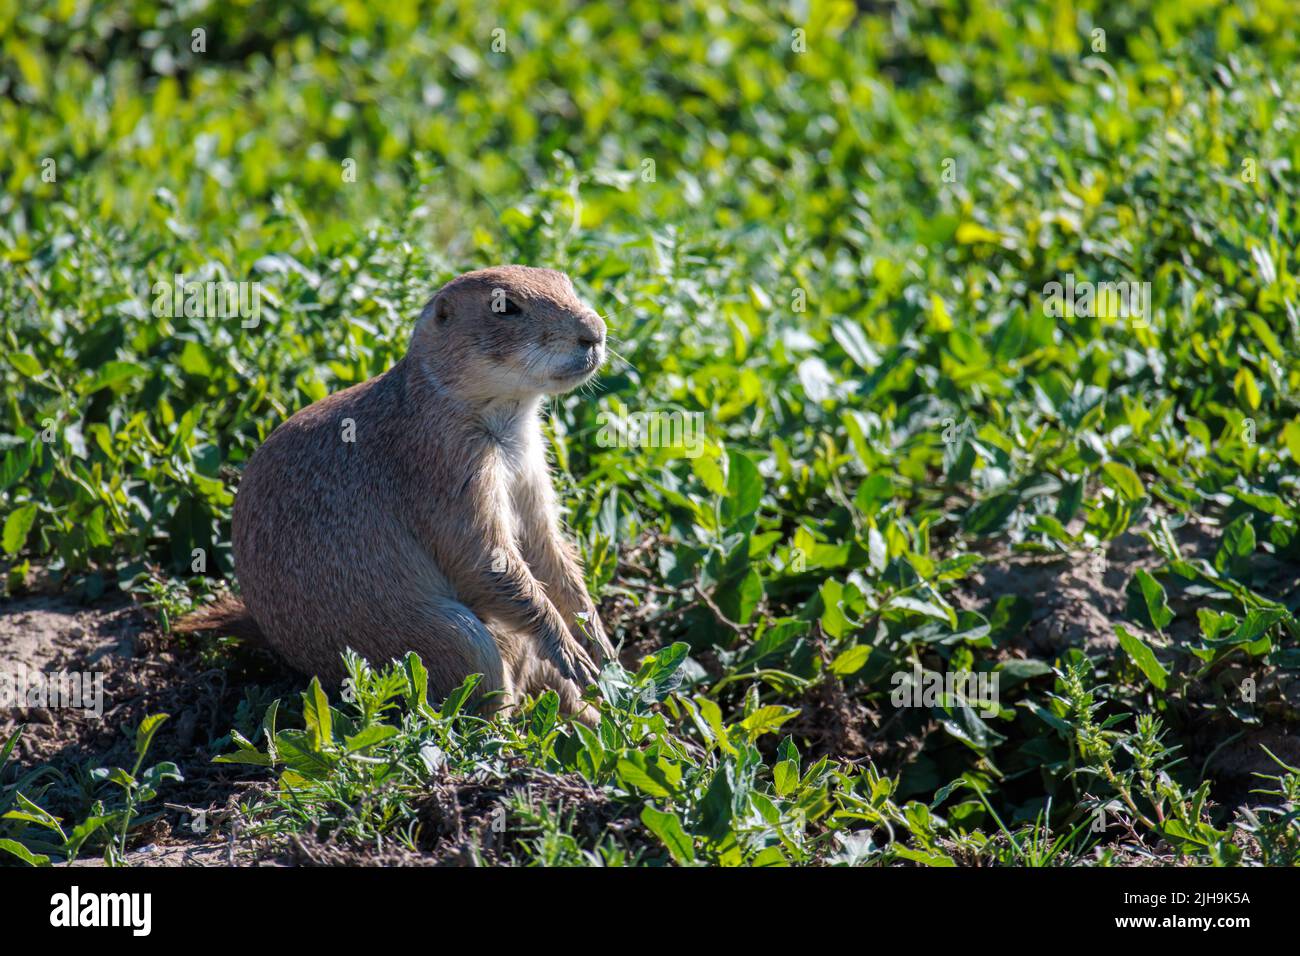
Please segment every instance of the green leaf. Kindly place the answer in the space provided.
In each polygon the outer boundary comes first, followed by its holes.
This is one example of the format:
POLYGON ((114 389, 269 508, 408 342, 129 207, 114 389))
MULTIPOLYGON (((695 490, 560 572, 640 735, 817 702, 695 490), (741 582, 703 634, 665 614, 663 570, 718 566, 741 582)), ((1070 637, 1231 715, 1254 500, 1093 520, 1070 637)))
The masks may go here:
POLYGON ((665 784, 650 774, 645 766, 635 761, 643 756, 638 753, 635 758, 623 757, 617 760, 616 771, 619 778, 622 782, 653 797, 662 798, 667 798, 671 796, 671 792, 665 784))
MULTIPOLYGON (((19 724, 12 732, 2 747, 0 747, 0 777, 3 777, 4 771, 9 761, 11 755, 23 730, 25 725, 19 724)), ((0 806, 5 805, 1 801, 0 806)))
POLYGON ((721 497, 726 494, 726 481, 718 458, 707 452, 691 460, 691 467, 694 474, 711 494, 721 497))
POLYGON ((1257 410, 1261 403, 1261 394, 1256 379, 1248 367, 1242 364, 1234 378, 1233 383, 1234 392, 1239 402, 1243 403, 1252 411, 1257 410))
POLYGON ((207 378, 212 375, 213 367, 209 360, 203 347, 191 340, 186 342, 177 361, 180 368, 188 374, 199 378, 207 378))
POLYGON ((33 503, 28 503, 17 508, 6 517, 0 541, 6 553, 11 556, 17 555, 24 546, 37 514, 37 506, 33 503))
POLYGON ((1288 618, 1290 613, 1280 607, 1250 610, 1232 633, 1222 640, 1223 644, 1235 645, 1252 643, 1272 627, 1288 618))
POLYGON ((760 503, 764 488, 763 481, 756 465, 750 457, 738 451, 728 450, 727 490, 722 502, 722 519, 725 527, 732 528, 754 515, 760 503))
POLYGON ((1145 569, 1139 569, 1135 574, 1135 579, 1140 587, 1151 622, 1158 630, 1162 630, 1173 621, 1174 615, 1168 604, 1165 589, 1145 569))
POLYGON ((34 854, 21 844, 15 840, 4 838, 0 840, 0 850, 6 851, 31 866, 41 867, 50 865, 50 859, 47 855, 34 854))
POLYGON ((1121 625, 1115 624, 1115 630, 1121 647, 1153 685, 1161 691, 1166 690, 1168 673, 1156 658, 1151 648, 1138 637, 1132 634, 1121 625))
POLYGON ((794 761, 788 760, 781 760, 773 768, 774 787, 778 796, 784 797, 788 794, 798 785, 800 777, 798 764, 794 761))
POLYGON ((983 500, 967 511, 962 520, 963 529, 973 534, 987 534, 999 530, 1004 526, 1019 504, 1019 496, 1011 492, 1004 492, 983 500))
POLYGON ((1056 715, 1048 708, 1030 699, 1019 701, 1018 705, 1024 708, 1067 738, 1073 735, 1073 728, 1071 724, 1056 715))
POLYGON ((9 353, 8 358, 10 362, 19 373, 28 378, 35 378, 43 372, 44 368, 36 357, 28 352, 9 353))
POLYGON ((1225 530, 1214 559, 1215 569, 1221 573, 1236 573, 1254 553, 1257 543, 1255 531, 1248 514, 1241 514, 1225 530))
POLYGON ((276 734, 276 748, 279 761, 289 769, 309 780, 323 780, 332 772, 339 758, 335 755, 323 753, 319 749, 319 742, 314 735, 294 730, 284 730, 276 734))
POLYGON ((240 745, 240 749, 231 754, 222 754, 211 759, 213 763, 248 765, 264 767, 272 767, 274 763, 270 756, 254 748, 240 745))
POLYGON ((125 790, 134 787, 137 781, 133 775, 121 768, 111 768, 108 773, 106 779, 110 782, 125 790))
POLYGON ((482 674, 471 674, 464 680, 460 686, 447 696, 440 711, 440 716, 445 719, 458 715, 473 693, 475 689, 482 679, 482 674))
POLYGON ((1145 497, 1146 491, 1142 480, 1134 470, 1121 462, 1110 461, 1103 464, 1103 480, 1118 492, 1124 500, 1131 503, 1136 502, 1145 497))
POLYGON ((864 371, 871 372, 880 364, 880 358, 871 345, 861 326, 855 321, 845 319, 835 322, 832 327, 832 336, 850 358, 864 371))
POLYGON ((797 715, 799 710, 778 705, 767 705, 759 708, 740 722, 740 726, 746 731, 751 742, 765 734, 774 732, 783 724, 797 715))
POLYGON ((960 223, 956 230, 955 235, 957 243, 965 245, 982 243, 995 244, 1001 244, 1005 238, 1002 234, 995 232, 976 222, 969 221, 960 223))
POLYGON ((688 655, 690 647, 686 642, 678 641, 646 658, 636 677, 636 683, 652 685, 655 700, 660 702, 681 685, 682 678, 679 672, 688 655))
MULTIPOLYGON (((278 710, 281 701, 277 698, 272 700, 266 709, 260 729, 267 746, 266 755, 272 764, 279 759, 276 749, 276 729, 278 710)), ((249 743, 236 733, 232 733, 232 738, 238 744, 252 748, 252 744, 249 743)))
POLYGON ((1043 661, 1031 659, 1009 659, 998 665, 995 669, 1001 676, 1003 686, 1008 686, 1053 673, 1052 666, 1043 661))
POLYGON ((135 741, 135 751, 138 758, 143 758, 146 753, 159 726, 168 719, 169 715, 165 713, 160 713, 147 716, 142 720, 136 732, 135 741))
POLYGON ((1293 420, 1284 425, 1281 435, 1282 442, 1289 451, 1293 464, 1300 463, 1300 420, 1293 420))
POLYGON ((303 716, 308 735, 310 749, 315 752, 320 752, 330 747, 334 743, 332 724, 332 716, 328 700, 317 677, 313 677, 308 689, 303 694, 303 716))
POLYGON ((119 819, 116 814, 91 815, 78 824, 67 837, 64 849, 69 858, 75 857, 79 853, 82 846, 90 837, 101 829, 112 825, 119 819))
POLYGON ((1244 312, 1245 320, 1260 343, 1267 350, 1271 357, 1280 362, 1284 361, 1286 357, 1285 351, 1281 343, 1263 318, 1251 312, 1244 312))
POLYGON ((9 811, 4 816, 8 818, 18 818, 33 822, 63 835, 59 819, 33 802, 22 793, 17 791, 16 799, 21 811, 9 811))
POLYGON ((871 647, 867 645, 857 645, 842 652, 833 660, 830 666, 830 671, 838 677, 848 676, 862 669, 871 655, 871 647))
POLYGON ((676 813, 669 811, 661 811, 647 803, 643 808, 641 815, 642 823, 660 840, 677 864, 686 864, 694 861, 695 857, 693 842, 685 832, 676 813))
POLYGON ((8 451, 0 465, 0 493, 5 492, 24 477, 30 468, 34 458, 31 446, 21 446, 8 451))
POLYGON ((122 361, 113 361, 105 364, 94 377, 81 388, 82 393, 88 395, 103 388, 122 383, 132 378, 149 376, 149 370, 144 366, 134 362, 122 361))
POLYGON ((375 745, 398 735, 401 731, 397 727, 385 724, 373 724, 364 728, 357 733, 344 738, 344 749, 350 753, 362 750, 375 745))
POLYGON ((428 713, 428 678, 427 671, 418 655, 413 652, 408 652, 403 660, 403 669, 407 679, 406 700, 408 708, 419 713, 428 713))
POLYGON ((529 725, 530 731, 534 736, 541 737, 547 734, 555 726, 559 711, 559 696, 554 690, 548 690, 537 698, 530 715, 529 725))
POLYGON ((720 841, 732 832, 735 810, 734 801, 736 789, 734 785, 735 771, 734 764, 729 760, 721 763, 713 775, 708 788, 698 806, 698 821, 697 832, 714 841, 720 841))
POLYGON ((693 699, 699 709, 701 718, 709 729, 720 748, 725 752, 731 754, 737 753, 730 741, 722 716, 721 709, 715 701, 706 697, 698 696, 693 699))

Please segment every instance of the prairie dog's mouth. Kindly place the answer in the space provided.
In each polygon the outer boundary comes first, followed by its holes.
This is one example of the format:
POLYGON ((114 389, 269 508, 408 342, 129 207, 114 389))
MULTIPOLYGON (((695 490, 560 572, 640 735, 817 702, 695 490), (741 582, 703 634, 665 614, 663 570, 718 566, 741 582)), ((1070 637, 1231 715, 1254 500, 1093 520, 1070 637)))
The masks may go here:
POLYGON ((594 374, 603 362, 605 355, 603 346, 598 345, 583 350, 579 355, 569 362, 557 368, 552 374, 552 379, 558 382, 569 382, 586 378, 594 374))

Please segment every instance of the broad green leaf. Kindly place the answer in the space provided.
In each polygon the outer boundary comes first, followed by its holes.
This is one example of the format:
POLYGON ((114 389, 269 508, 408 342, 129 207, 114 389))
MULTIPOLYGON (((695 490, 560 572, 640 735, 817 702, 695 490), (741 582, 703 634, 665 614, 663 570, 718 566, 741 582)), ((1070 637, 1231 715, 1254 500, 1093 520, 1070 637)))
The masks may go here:
POLYGON ((1019 495, 1009 492, 995 495, 980 502, 966 512, 962 519, 964 529, 973 534, 988 534, 1001 529, 1006 523, 1019 504, 1019 495))
POLYGON ((144 718, 137 729, 135 739, 135 751, 138 758, 143 758, 148 750, 153 738, 161 724, 170 717, 165 713, 151 714, 144 718))
POLYGON ((6 851, 31 866, 50 866, 50 858, 46 855, 33 853, 16 840, 5 838, 0 838, 0 850, 6 851))
POLYGON ((1289 452, 1293 463, 1300 463, 1300 420, 1293 419, 1284 426, 1281 435, 1282 442, 1289 452))
POLYGON ((1254 554, 1257 543, 1254 528, 1248 516, 1244 514, 1237 517, 1225 530, 1219 547, 1215 555, 1214 562, 1215 569, 1222 573, 1232 573, 1254 554))
POLYGON ((798 765, 793 760, 781 760, 773 768, 774 787, 778 796, 786 796, 798 785, 800 778, 798 765))
POLYGON ((407 680, 406 698, 407 706, 414 711, 421 713, 426 713, 428 709, 428 678, 427 671, 418 655, 409 651, 403 660, 403 667, 407 680))
POLYGON ((778 705, 768 705, 760 708, 742 720, 740 726, 747 732, 751 742, 765 734, 774 732, 784 723, 797 715, 798 710, 778 705))
POLYGON ((6 554, 13 556, 17 555, 25 545, 37 514, 37 506, 33 503, 28 503, 17 508, 9 513, 4 522, 2 534, 0 540, 6 554))
POLYGON ((106 387, 123 383, 133 378, 145 377, 150 374, 149 369, 138 363, 126 361, 112 361, 105 364, 81 389, 84 394, 90 394, 106 387))
POLYGON ((373 724, 364 728, 356 734, 346 737, 344 741, 344 749, 350 753, 368 748, 397 736, 400 732, 398 728, 390 725, 378 724, 373 724))
POLYGON ((1124 500, 1131 503, 1139 501, 1146 495, 1145 487, 1141 479, 1133 469, 1121 462, 1111 461, 1103 464, 1103 474, 1107 484, 1116 490, 1124 500))
POLYGON ((1121 625, 1115 624, 1115 630, 1121 647, 1156 688, 1162 691, 1166 689, 1168 673, 1156 658, 1154 653, 1148 645, 1121 625))
POLYGON ((9 451, 0 462, 0 494, 4 493, 23 478, 30 469, 34 456, 30 446, 20 446, 9 451))
POLYGON ((618 776, 622 782, 653 797, 660 798, 668 798, 672 796, 671 792, 664 782, 652 775, 645 766, 627 757, 618 759, 616 766, 618 776))
POLYGON ((673 811, 661 811, 647 803, 641 811, 641 819, 644 824, 660 841, 670 853, 675 862, 682 864, 693 862, 695 858, 693 842, 683 829, 679 817, 673 811))
POLYGON ((24 377, 34 378, 40 375, 44 370, 39 360, 30 353, 22 352, 8 354, 9 361, 24 377))
POLYGON ((857 645, 842 652, 831 662, 830 671, 838 677, 848 676, 862 669, 871 654, 871 647, 867 645, 857 645))
POLYGON ((1174 619, 1174 615, 1169 607, 1164 588, 1146 570, 1140 569, 1135 572, 1135 579, 1139 586, 1144 599, 1146 608, 1151 621, 1157 629, 1162 629, 1168 626, 1174 619))

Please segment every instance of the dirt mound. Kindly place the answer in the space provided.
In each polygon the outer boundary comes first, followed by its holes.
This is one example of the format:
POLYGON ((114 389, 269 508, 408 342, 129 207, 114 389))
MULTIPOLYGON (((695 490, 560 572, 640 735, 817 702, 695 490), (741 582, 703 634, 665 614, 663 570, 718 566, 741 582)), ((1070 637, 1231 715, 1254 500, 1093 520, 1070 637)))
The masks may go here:
POLYGON ((1079 647, 1091 654, 1109 654, 1118 646, 1113 624, 1123 621, 1127 601, 1126 590, 1136 570, 1160 565, 1161 557, 1141 534, 1129 532, 1095 549, 1066 555, 1040 555, 1014 552, 1003 545, 987 555, 985 563, 954 589, 954 603, 963 609, 977 610, 988 616, 995 603, 1005 596, 1020 598, 1028 608, 1029 618, 1023 630, 1015 637, 1015 644, 1032 656, 1049 659, 1068 647, 1079 647))
POLYGON ((132 606, 125 598, 92 609, 72 603, 65 598, 40 596, 2 602, 0 606, 0 672, 12 673, 22 668, 32 671, 51 671, 72 657, 92 663, 107 654, 122 653, 131 640, 136 629, 130 621, 132 606))

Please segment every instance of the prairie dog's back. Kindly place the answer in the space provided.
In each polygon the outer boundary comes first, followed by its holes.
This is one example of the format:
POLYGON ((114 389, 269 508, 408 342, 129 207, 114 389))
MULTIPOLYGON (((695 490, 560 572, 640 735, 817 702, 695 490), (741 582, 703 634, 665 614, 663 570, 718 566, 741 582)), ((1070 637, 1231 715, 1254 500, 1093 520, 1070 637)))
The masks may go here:
POLYGON ((403 453, 404 368, 400 363, 384 375, 331 396, 299 412, 277 428, 253 456, 243 475, 234 507, 233 540, 235 559, 245 603, 270 642, 299 669, 324 675, 338 673, 337 645, 344 640, 355 646, 362 635, 391 628, 405 601, 404 596, 448 591, 402 518, 404 510, 396 468, 403 453))

